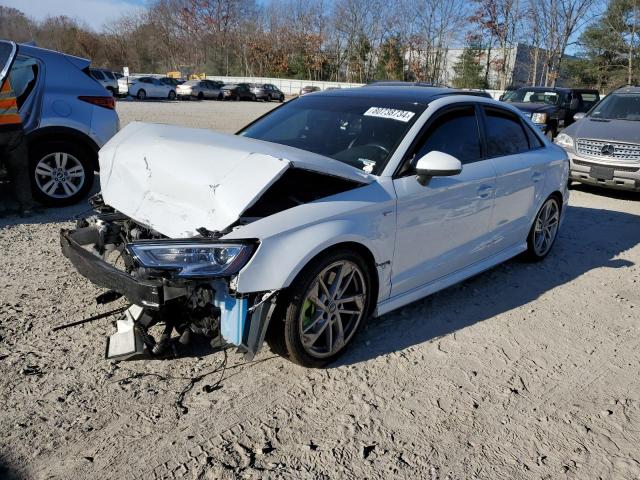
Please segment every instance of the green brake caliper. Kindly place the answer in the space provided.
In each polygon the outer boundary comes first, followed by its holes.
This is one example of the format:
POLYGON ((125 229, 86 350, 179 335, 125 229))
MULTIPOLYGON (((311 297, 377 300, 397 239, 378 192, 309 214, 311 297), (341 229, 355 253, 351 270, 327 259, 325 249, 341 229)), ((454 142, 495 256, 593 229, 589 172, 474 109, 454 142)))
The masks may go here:
POLYGON ((314 317, 316 311, 316 307, 314 303, 313 303, 308 299, 306 299, 303 305, 302 310, 302 322, 303 330, 310 326, 314 317))

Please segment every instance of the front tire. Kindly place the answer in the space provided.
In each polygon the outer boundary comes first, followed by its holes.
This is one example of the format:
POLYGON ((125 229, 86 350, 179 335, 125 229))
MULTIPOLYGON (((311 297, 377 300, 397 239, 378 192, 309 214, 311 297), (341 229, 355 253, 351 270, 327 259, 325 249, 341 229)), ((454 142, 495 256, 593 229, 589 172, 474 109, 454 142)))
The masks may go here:
POLYGON ((44 205, 56 207, 75 204, 85 196, 92 187, 94 179, 95 155, 75 143, 64 141, 47 141, 30 145, 29 153, 32 190, 33 198, 44 205))
POLYGON ((172 90, 171 90, 168 95, 168 99, 172 101, 176 99, 176 92, 172 90))
POLYGON ((560 221, 561 208, 559 199, 555 196, 550 196, 543 204, 536 216, 527 239, 527 250, 525 253, 525 259, 535 262, 543 260, 550 252, 556 240, 560 221))
POLYGON ((138 91, 136 96, 138 100, 145 100, 147 96, 146 93, 147 92, 143 89, 138 90, 138 91))
POLYGON ((283 299, 284 321, 282 328, 275 331, 275 342, 270 341, 274 350, 285 355, 293 362, 304 367, 321 368, 332 362, 343 353, 369 315, 371 308, 372 289, 371 273, 366 262, 350 249, 338 249, 312 260, 298 276, 283 299))

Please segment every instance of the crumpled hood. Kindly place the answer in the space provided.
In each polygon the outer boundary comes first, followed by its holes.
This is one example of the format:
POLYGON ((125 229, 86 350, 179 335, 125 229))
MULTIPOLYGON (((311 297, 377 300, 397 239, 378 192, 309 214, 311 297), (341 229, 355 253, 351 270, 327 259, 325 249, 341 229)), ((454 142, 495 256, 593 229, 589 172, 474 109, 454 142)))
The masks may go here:
POLYGON ((564 130, 565 133, 575 138, 580 138, 616 141, 632 143, 640 143, 640 122, 623 120, 595 120, 587 117, 579 120, 564 130))
POLYGON ((362 171, 332 159, 294 148, 239 136, 219 133, 208 130, 165 125, 135 122, 126 126, 101 149, 99 154, 101 190, 105 203, 137 221, 171 238, 186 238, 196 236, 199 228, 215 231, 224 230, 235 222, 288 168, 295 167, 341 177, 362 183, 370 183, 374 177, 362 171))

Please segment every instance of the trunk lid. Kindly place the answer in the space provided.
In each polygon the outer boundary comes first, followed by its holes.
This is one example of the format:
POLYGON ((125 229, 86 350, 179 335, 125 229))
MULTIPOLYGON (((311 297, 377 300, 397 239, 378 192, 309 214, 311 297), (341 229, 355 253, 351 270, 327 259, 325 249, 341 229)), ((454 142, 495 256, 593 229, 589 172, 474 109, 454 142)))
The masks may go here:
POLYGON ((100 151, 100 179, 103 198, 107 204, 137 221, 171 238, 187 238, 197 235, 197 230, 202 227, 212 231, 221 231, 236 222, 287 169, 294 167, 337 176, 365 184, 373 181, 373 176, 330 158, 293 148, 229 134, 216 133, 210 130, 134 122, 128 125, 109 141, 100 151))

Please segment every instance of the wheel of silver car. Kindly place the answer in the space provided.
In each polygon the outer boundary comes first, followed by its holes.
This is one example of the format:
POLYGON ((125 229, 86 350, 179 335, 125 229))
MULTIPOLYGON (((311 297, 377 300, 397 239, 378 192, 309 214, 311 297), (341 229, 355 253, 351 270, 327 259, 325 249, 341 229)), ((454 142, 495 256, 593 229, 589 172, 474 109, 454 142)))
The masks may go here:
POLYGON ((176 92, 172 90, 171 90, 168 95, 168 99, 171 100, 175 100, 176 96, 176 92))
POLYGON ((284 332, 277 334, 274 351, 286 354, 293 362, 309 367, 322 367, 334 360, 344 351, 368 315, 370 305, 371 285, 371 276, 366 262, 354 252, 346 249, 339 249, 318 257, 307 266, 290 287, 289 295, 285 296, 286 308, 284 323, 284 332), (284 339, 284 345, 276 343, 280 339, 284 339))
POLYGON ((139 91, 138 89, 137 95, 136 95, 139 100, 143 100, 146 99, 146 92, 144 89, 140 89, 139 91))
POLYGON ((34 197, 43 204, 53 206, 61 206, 75 203, 86 194, 93 184, 95 155, 75 143, 64 141, 50 141, 32 145, 29 153, 32 176, 32 192, 34 197))
POLYGON ((547 256, 553 246, 556 239, 560 220, 561 209, 558 199, 554 196, 547 199, 540 209, 536 217, 528 238, 528 257, 533 260, 540 260, 547 256))
POLYGON ((348 343, 355 332, 364 313, 367 291, 363 275, 356 263, 346 260, 341 260, 331 264, 318 274, 307 291, 303 301, 299 316, 299 333, 301 342, 306 352, 317 358, 323 358, 331 356, 337 353, 348 343))

